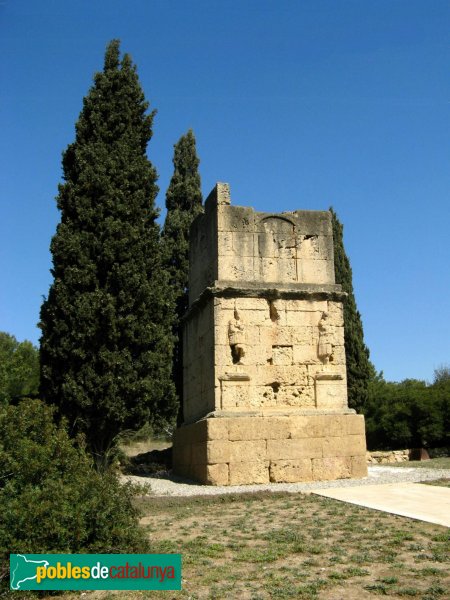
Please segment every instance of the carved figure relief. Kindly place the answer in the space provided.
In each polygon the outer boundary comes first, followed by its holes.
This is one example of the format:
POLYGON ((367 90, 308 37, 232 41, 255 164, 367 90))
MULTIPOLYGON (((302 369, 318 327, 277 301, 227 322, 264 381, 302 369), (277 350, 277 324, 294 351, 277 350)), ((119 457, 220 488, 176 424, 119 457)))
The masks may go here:
POLYGON ((332 360, 333 347, 332 343, 333 339, 333 326, 330 324, 328 312, 323 312, 321 319, 319 323, 319 333, 318 356, 325 366, 332 360))
POLYGON ((228 326, 228 336, 231 349, 233 364, 243 364, 242 361, 245 355, 245 327, 239 316, 237 309, 234 309, 234 318, 229 321, 228 326))

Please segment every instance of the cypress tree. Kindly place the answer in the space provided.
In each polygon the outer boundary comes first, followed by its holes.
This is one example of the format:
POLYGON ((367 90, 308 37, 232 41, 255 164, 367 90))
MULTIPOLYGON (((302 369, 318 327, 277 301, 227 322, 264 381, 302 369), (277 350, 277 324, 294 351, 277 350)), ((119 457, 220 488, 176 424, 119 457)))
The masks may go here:
POLYGON ((364 342, 363 326, 360 313, 357 309, 352 280, 352 271, 349 260, 344 248, 343 237, 343 227, 333 209, 330 208, 332 219, 334 250, 335 282, 342 285, 342 290, 349 295, 344 302, 344 329, 347 373, 348 395, 349 406, 359 412, 363 410, 368 397, 368 383, 375 375, 375 369, 369 359, 369 351, 364 342))
POLYGON ((156 221, 158 213, 154 203, 158 191, 156 170, 146 156, 147 145, 152 136, 152 123, 155 112, 147 113, 148 106, 141 88, 135 67, 127 53, 120 59, 120 42, 114 39, 106 48, 103 71, 94 75, 94 83, 85 99, 76 127, 76 139, 63 154, 63 180, 57 198, 61 219, 51 243, 54 280, 41 308, 40 393, 46 401, 57 405, 68 420, 72 433, 82 432, 99 465, 104 465, 120 430, 141 426, 146 421, 153 423, 172 419, 175 411, 174 389, 170 377, 170 359, 173 343, 171 328, 173 305, 162 263, 159 226, 156 221))
POLYGON ((199 162, 197 155, 195 137, 193 131, 189 130, 174 146, 174 155, 173 159, 174 171, 166 195, 166 203, 167 213, 162 234, 165 265, 168 273, 176 304, 176 315, 173 327, 173 331, 176 339, 173 357, 173 379, 175 383, 179 404, 179 423, 182 419, 182 333, 181 320, 188 307, 189 238, 189 231, 192 221, 203 209, 202 204, 201 181, 198 170, 199 162))

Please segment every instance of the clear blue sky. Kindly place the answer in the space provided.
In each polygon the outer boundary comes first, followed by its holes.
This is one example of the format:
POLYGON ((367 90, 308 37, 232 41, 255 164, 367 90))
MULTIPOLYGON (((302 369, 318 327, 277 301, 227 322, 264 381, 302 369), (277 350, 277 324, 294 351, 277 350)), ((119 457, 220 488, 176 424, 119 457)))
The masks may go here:
POLYGON ((450 274, 449 263, 450 189, 449 153, 450 63, 450 2, 446 0, 207 0, 0 0, 1 87, 0 92, 0 258, 1 262, 0 329, 37 343, 40 304, 51 283, 49 244, 59 218, 54 199, 61 174, 61 153, 74 137, 74 125, 95 71, 102 69, 105 45, 116 37, 137 65, 145 96, 158 111, 148 154, 159 172, 160 207, 171 175, 173 145, 191 126, 196 133, 204 196, 218 180, 230 182, 233 203, 267 211, 335 208, 345 228, 345 245, 352 264, 356 296, 373 362, 391 381, 412 377, 432 380, 434 367, 450 362, 450 274))

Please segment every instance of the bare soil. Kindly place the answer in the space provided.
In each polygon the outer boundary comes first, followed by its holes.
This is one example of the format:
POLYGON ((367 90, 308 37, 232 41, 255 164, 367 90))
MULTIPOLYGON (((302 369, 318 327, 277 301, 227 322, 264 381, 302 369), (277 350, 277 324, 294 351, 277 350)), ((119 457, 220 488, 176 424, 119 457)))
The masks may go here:
POLYGON ((183 557, 182 592, 89 592, 65 595, 66 600, 82 597, 87 600, 162 598, 227 599, 251 600, 277 598, 299 598, 333 600, 363 600, 383 595, 393 598, 414 598, 429 600, 449 598, 450 582, 449 568, 450 552, 450 536, 447 528, 311 495, 301 494, 276 494, 266 493, 184 498, 163 497, 142 499, 139 504, 143 512, 141 524, 147 529, 154 553, 181 553, 183 557))

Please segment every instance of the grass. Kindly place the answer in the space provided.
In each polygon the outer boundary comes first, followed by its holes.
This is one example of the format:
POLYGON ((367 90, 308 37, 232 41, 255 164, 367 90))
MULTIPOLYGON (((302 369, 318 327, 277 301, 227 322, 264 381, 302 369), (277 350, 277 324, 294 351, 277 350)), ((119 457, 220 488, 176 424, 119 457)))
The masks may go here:
POLYGON ((441 457, 423 461, 410 461, 398 463, 389 463, 381 466, 397 467, 402 468, 409 468, 413 467, 415 468, 438 469, 450 469, 450 457, 441 457))
POLYGON ((431 485, 443 487, 450 487, 450 479, 446 478, 441 478, 439 479, 430 481, 426 481, 420 482, 429 485, 431 485))
MULTIPOLYGON (((183 590, 178 592, 86 592, 82 600, 134 600, 159 598, 168 599, 221 599, 258 600, 279 598, 363 600, 383 595, 392 598, 419 598, 423 600, 443 600, 450 588, 450 536, 447 528, 312 495, 265 493, 182 498, 171 497, 143 498, 139 502, 143 513, 141 524, 147 531, 155 553, 181 553, 183 557, 183 590)), ((72 593, 61 598, 68 600, 82 597, 72 593)))

